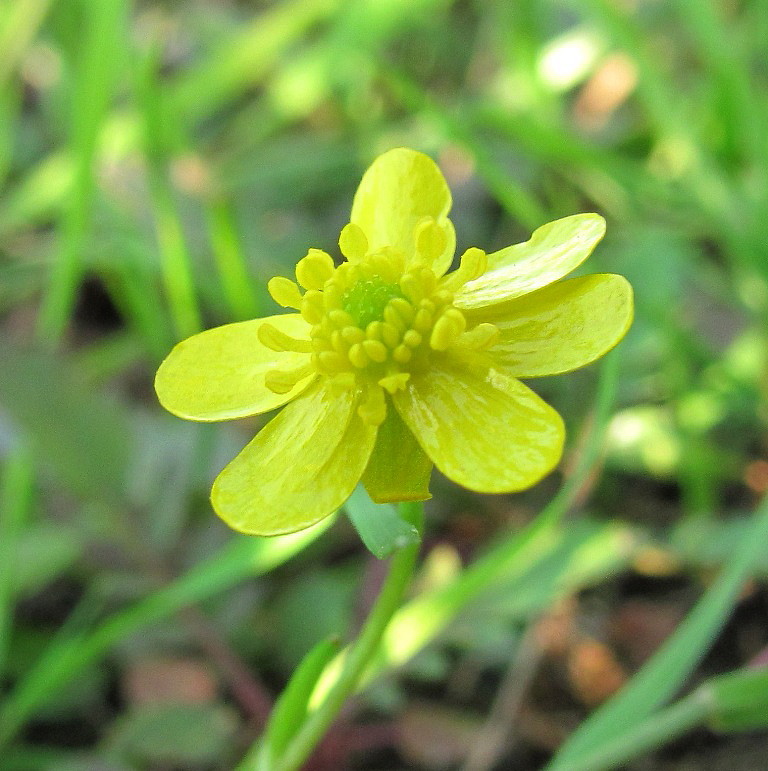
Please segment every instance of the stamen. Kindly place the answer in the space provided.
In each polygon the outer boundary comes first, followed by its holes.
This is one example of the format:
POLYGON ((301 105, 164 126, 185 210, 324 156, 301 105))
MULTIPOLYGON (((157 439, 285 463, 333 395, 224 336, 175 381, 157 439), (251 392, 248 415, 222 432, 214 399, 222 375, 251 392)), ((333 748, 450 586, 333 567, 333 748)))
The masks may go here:
POLYGON ((387 406, 383 390, 378 387, 370 387, 362 404, 358 407, 357 411, 362 420, 369 425, 378 426, 382 424, 386 417, 387 406))
POLYGON ((447 237, 444 228, 437 223, 433 218, 429 217, 424 219, 416 225, 414 234, 415 238, 415 245, 417 258, 428 265, 434 263, 437 258, 441 256, 445 249, 447 244, 447 237))
POLYGON ((386 346, 378 340, 366 339, 361 344, 365 352, 370 359, 375 362, 382 363, 387 359, 388 352, 386 346))
POLYGON ((431 327, 433 318, 431 313, 427 310, 421 307, 417 312, 413 323, 413 327, 420 332, 427 332, 431 327))
POLYGON ((356 326, 348 325, 341 330, 342 337, 347 344, 351 345, 362 342, 365 338, 365 333, 356 326))
POLYGON ((335 308, 328 313, 328 318, 336 328, 341 329, 354 326, 354 320, 350 314, 339 308, 335 308))
POLYGON ((407 329, 414 316, 414 309, 408 301, 402 298, 397 298, 390 301, 384 311, 384 320, 390 324, 401 332, 407 329))
POLYGON ((400 333, 396 327, 387 321, 381 322, 381 337, 383 341, 389 348, 394 349, 400 341, 400 333))
POLYGON ((368 240, 361 228, 357 225, 353 223, 346 224, 340 233, 339 242, 339 246, 342 253, 350 262, 360 260, 368 253, 368 240))
POLYGON ((335 309, 339 309, 342 300, 343 292, 342 288, 335 281, 331 281, 328 286, 325 287, 322 293, 323 306, 326 311, 331 311, 335 309))
POLYGON ((409 362, 413 354, 412 349, 403 344, 397 346, 393 352, 393 359, 400 364, 405 364, 409 362))
POLYGON ((403 343, 410 348, 416 348, 422 341, 422 336, 419 332, 414 329, 411 329, 406 332, 403 337, 403 343))
POLYGON ((437 285, 437 279, 433 271, 427 267, 422 267, 418 273, 422 293, 426 295, 431 295, 434 291, 437 285))
POLYGON ((391 374, 379 380, 378 384, 387 390, 390 394, 394 395, 397 391, 405 389, 407 381, 410 379, 410 373, 404 372, 400 372, 391 374))
POLYGON ((432 349, 438 351, 444 351, 457 340, 464 330, 466 326, 466 321, 463 315, 455 309, 448 309, 437 321, 432 329, 429 344, 432 349))
POLYGON ((268 371, 265 375, 265 384, 268 389, 278 394, 284 394, 290 391, 303 379, 311 375, 315 371, 310 361, 291 370, 282 370, 276 369, 268 371))
POLYGON ((474 350, 483 350, 488 348, 495 344, 499 337, 501 331, 494 324, 483 322, 461 336, 461 342, 474 350))
POLYGON ((418 303, 424 296, 423 287, 417 276, 409 272, 403 275, 399 281, 399 285, 404 295, 413 303, 418 303))
POLYGON ((326 350, 319 353, 318 358, 318 362, 323 369, 329 372, 334 372, 336 373, 345 371, 347 368, 347 363, 344 356, 335 351, 326 350))
POLYGON ((365 334, 368 339, 373 340, 381 340, 381 329, 384 322, 378 321, 371 321, 367 326, 365 330, 365 334))
POLYGON ((267 287, 269 293, 276 303, 283 307, 288 307, 298 309, 302 308, 302 296, 298 286, 288 278, 277 276, 269 280, 267 287))
POLYGON ((266 347, 277 352, 289 351, 301 353, 310 353, 314 349, 311 340, 303 340, 294 338, 288 335, 276 327, 269 323, 262 323, 257 330, 257 336, 260 342, 266 347))
POLYGON ((362 369, 366 367, 369 362, 368 357, 361 343, 357 343, 352 346, 347 354, 350 362, 356 367, 362 369))
POLYGON ((341 336, 341 331, 337 329, 331 333, 330 340, 332 348, 336 351, 342 355, 346 353, 346 346, 341 336))
POLYGON ((304 295, 300 305, 302 318, 310 324, 317 325, 323 320, 323 296, 321 292, 316 290, 311 290, 304 295))
POLYGON ((306 289, 317 290, 322 289, 326 281, 332 278, 335 269, 333 261, 330 255, 323 251, 318 249, 309 249, 308 254, 297 263, 295 271, 297 280, 300 285, 306 289))
POLYGON ((479 277, 484 274, 487 268, 487 254, 482 250, 475 247, 471 247, 464 252, 460 259, 460 264, 458 269, 444 278, 441 283, 441 288, 454 292, 456 291, 466 283, 479 277))

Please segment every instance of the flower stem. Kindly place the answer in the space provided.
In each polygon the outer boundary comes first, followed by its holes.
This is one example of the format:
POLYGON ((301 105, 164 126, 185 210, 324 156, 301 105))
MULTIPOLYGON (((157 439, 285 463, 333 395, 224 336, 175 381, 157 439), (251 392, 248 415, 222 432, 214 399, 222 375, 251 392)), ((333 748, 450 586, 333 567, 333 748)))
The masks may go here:
MULTIPOLYGON (((301 767, 333 721, 349 695, 354 691, 361 676, 378 648, 383 634, 391 618, 400 605, 411 579, 419 549, 419 543, 409 545, 398 551, 392 559, 387 577, 357 640, 350 649, 339 677, 317 709, 310 714, 288 746, 282 758, 277 762, 274 771, 295 771, 301 767)), ((399 508, 402 517, 417 527, 421 534, 423 527, 423 503, 402 503, 399 508)))

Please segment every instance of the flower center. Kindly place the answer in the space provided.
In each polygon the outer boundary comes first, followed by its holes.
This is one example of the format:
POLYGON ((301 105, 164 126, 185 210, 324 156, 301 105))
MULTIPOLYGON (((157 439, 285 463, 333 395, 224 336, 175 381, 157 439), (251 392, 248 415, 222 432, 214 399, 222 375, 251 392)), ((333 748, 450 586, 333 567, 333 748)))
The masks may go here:
POLYGON ((354 320, 358 327, 365 328, 371 322, 383 320, 384 311, 390 300, 396 297, 403 297, 399 285, 387 283, 378 276, 374 275, 368 279, 362 279, 345 291, 341 299, 341 306, 354 320))
POLYGON ((297 282, 308 291, 302 295, 297 285, 287 279, 276 278, 269 282, 270 293, 280 305, 297 308, 311 328, 309 341, 294 340, 267 323, 258 328, 261 342, 274 350, 289 350, 310 353, 309 362, 293 371, 273 370, 266 375, 266 386, 279 393, 287 393, 302 379, 315 372, 330 379, 332 384, 341 389, 358 388, 363 396, 358 412, 365 421, 378 426, 386 416, 385 392, 393 394, 405 387, 411 376, 427 370, 433 357, 442 355, 456 347, 478 349, 490 346, 498 336, 498 328, 484 322, 468 330, 466 316, 452 304, 455 289, 481 274, 485 267, 485 254, 478 249, 470 250, 462 257, 460 269, 440 279, 423 259, 407 260, 400 251, 388 247, 369 254, 362 233, 354 232, 356 251, 345 255, 351 259, 336 268, 330 255, 314 249, 296 265, 297 282))

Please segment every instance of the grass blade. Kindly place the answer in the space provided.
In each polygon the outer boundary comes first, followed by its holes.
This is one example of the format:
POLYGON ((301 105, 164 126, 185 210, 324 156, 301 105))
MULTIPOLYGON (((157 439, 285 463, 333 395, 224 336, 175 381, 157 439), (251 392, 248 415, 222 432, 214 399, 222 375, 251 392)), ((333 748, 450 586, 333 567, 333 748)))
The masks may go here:
POLYGON ((570 771, 581 758, 605 743, 614 741, 632 726, 652 714, 658 707, 667 702, 682 685, 710 646, 737 601, 743 584, 762 555, 768 536, 768 496, 756 512, 752 526, 746 531, 740 545, 734 552, 719 577, 676 631, 623 690, 585 721, 563 746, 549 767, 549 771, 570 771))
POLYGON ((193 604, 223 591, 248 577, 263 574, 292 557, 324 532, 334 518, 328 518, 318 525, 296 534, 272 538, 237 537, 221 551, 169 585, 108 618, 91 632, 66 635, 52 642, 37 664, 5 699, 0 711, 0 747, 9 742, 22 727, 27 719, 55 692, 76 677, 78 673, 107 653, 112 646, 149 625, 193 604))
POLYGON ((81 259, 85 239, 89 230, 95 189, 94 167, 97 151, 97 140, 113 94, 121 59, 119 52, 123 50, 127 10, 125 0, 103 0, 88 4, 85 34, 78 64, 71 105, 70 148, 74 164, 72 188, 60 222, 62 235, 58 258, 54 263, 49 287, 38 318, 38 337, 51 343, 57 343, 69 318, 82 270, 81 259))

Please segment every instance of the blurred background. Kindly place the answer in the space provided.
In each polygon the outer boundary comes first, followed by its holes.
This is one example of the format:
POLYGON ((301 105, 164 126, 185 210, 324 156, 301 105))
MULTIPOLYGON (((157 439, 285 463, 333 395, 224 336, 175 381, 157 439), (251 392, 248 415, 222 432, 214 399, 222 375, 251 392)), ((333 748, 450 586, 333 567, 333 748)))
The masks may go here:
MULTIPOLYGON (((583 271, 623 273, 636 289, 636 321, 617 353, 618 376, 599 451, 554 542, 522 568, 470 599, 400 667, 389 667, 343 714, 309 766, 315 769, 539 769, 586 715, 612 696, 666 640, 723 567, 731 564, 768 484, 768 4, 760 0, 323 0, 247 1, 12 0, 0 4, 0 769, 227 769, 236 767, 293 669, 314 643, 332 633, 345 639, 359 627, 384 572, 345 518, 303 540, 266 542, 235 535, 216 519, 207 500, 212 478, 265 421, 196 426, 164 414, 153 395, 153 372, 175 342, 206 327, 276 312, 264 286, 274 274, 288 275, 309 247, 335 250, 360 175, 378 153, 402 144, 428 153, 440 164, 453 190, 459 253, 473 244, 490 251, 527 238, 535 226, 572 213, 596 210, 608 220, 608 234, 583 271)), ((435 476, 417 592, 449 582, 484 551, 530 524, 579 462, 590 437, 603 364, 531 385, 565 416, 569 437, 562 467, 531 491, 513 496, 478 496, 435 476)), ((765 659, 768 641, 767 557, 761 558, 685 687, 765 659)), ((729 733, 700 728, 632 763, 632 770, 765 768, 768 740, 761 732, 729 733)))

